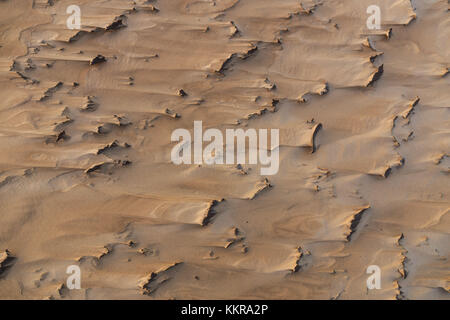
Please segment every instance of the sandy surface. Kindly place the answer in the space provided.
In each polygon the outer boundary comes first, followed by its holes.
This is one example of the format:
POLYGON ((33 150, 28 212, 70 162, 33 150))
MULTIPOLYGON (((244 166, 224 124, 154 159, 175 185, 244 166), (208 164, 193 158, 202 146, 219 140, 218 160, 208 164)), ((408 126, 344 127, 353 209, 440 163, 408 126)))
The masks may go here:
POLYGON ((450 299, 450 207, 449 202, 450 106, 450 21, 448 0, 279 0, 102 0, 0 0, 0 298, 5 299, 187 299, 450 299), (171 161, 171 133, 178 128, 192 129, 194 120, 202 120, 204 128, 278 128, 281 133, 279 174, 261 177, 258 165, 174 165, 171 161), (368 30, 366 8, 373 3, 381 7, 381 30, 368 30), (66 8, 74 3, 81 8, 81 30, 68 30, 66 8), (81 290, 68 290, 66 268, 72 264, 81 267, 81 290), (381 270, 381 289, 368 290, 366 268, 377 264, 381 270))

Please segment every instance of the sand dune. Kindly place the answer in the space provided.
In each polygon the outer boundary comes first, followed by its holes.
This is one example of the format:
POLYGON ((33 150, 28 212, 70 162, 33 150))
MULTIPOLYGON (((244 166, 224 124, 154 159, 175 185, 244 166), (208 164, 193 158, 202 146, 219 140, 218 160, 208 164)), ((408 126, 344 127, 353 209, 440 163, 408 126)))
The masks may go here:
POLYGON ((369 0, 149 0, 122 1, 118 0, 0 0, 0 299, 450 299, 450 213, 449 189, 450 148, 449 5, 447 0, 379 0, 381 27, 370 31, 366 24, 369 0), (261 177, 259 164, 172 164, 172 132, 180 127, 192 130, 194 121, 202 121, 204 129, 279 129, 279 173, 261 177), (72 264, 81 268, 81 290, 68 288, 66 268, 72 264), (370 264, 381 269, 381 289, 368 290, 366 281, 370 264), (68 6, 77 4, 82 12, 80 29, 67 28, 68 6))

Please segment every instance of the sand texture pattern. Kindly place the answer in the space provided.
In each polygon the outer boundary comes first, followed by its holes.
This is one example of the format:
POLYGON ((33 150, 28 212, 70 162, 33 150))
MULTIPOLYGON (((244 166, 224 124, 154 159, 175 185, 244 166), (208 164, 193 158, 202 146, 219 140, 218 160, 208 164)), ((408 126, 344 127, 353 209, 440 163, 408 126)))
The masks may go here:
POLYGON ((445 0, 31 0, 0 0, 0 299, 450 299, 450 75, 450 4, 445 0), (192 129, 194 121, 202 121, 204 128, 280 129, 279 172, 268 177, 260 174, 260 164, 173 164, 171 134, 176 128, 192 129), (374 3, 381 8, 381 30, 368 30, 366 8, 374 3), (366 268, 374 264, 381 268, 381 289, 368 290, 366 268), (81 268, 81 290, 68 289, 66 268, 72 264, 81 268), (66 24, 70 4, 81 7, 81 29, 69 29, 66 24))

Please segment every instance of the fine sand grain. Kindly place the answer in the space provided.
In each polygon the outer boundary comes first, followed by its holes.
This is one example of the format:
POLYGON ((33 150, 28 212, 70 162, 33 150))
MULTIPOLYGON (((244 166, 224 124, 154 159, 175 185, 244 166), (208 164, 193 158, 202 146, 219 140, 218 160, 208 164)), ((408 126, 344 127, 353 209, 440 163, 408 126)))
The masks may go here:
POLYGON ((0 0, 0 299, 450 299, 450 157, 450 17, 448 0, 97 0, 0 0), (280 129, 279 173, 261 177, 259 164, 209 165, 171 163, 171 133, 178 128, 192 129, 194 121, 202 121, 204 128, 280 129), (374 3, 381 8, 381 30, 368 30, 366 8, 374 3), (81 290, 68 290, 66 268, 72 264, 81 268, 81 290), (372 264, 381 268, 381 289, 368 290, 366 269, 372 264), (81 9, 81 29, 68 29, 66 8, 77 4, 81 9))

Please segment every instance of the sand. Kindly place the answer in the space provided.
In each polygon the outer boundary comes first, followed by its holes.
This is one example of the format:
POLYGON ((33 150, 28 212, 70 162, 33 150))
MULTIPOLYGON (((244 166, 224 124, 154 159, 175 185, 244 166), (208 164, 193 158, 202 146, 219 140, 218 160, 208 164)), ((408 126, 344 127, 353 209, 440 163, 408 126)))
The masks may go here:
POLYGON ((448 0, 160 0, 156 1, 84 0, 0 0, 0 299, 450 299, 450 178, 450 76, 450 21, 448 0), (280 129, 279 172, 273 176, 260 176, 260 165, 176 165, 171 162, 171 133, 178 128, 192 129, 194 121, 202 121, 204 128, 280 129), (369 30, 366 25, 368 5, 381 7, 381 30, 369 30), (66 8, 72 4, 81 7, 81 29, 68 29, 66 8), (81 289, 70 290, 66 282, 70 264, 81 267, 81 289), (367 270, 373 264, 381 269, 381 289, 367 289, 367 270))

